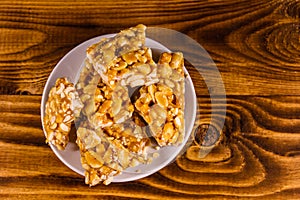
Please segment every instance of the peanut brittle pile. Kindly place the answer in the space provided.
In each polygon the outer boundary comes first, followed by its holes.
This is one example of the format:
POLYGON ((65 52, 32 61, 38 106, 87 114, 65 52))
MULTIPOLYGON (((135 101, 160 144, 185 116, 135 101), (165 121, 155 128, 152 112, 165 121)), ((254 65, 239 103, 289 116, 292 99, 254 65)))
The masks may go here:
POLYGON ((185 131, 184 122, 184 59, 182 53, 162 53, 157 64, 153 59, 151 49, 145 46, 145 32, 146 28, 143 24, 122 31, 111 38, 103 39, 97 43, 90 46, 87 50, 87 55, 76 88, 65 79, 59 79, 49 94, 46 110, 45 122, 48 142, 63 150, 68 142, 68 132, 70 128, 70 124, 74 119, 74 110, 76 118, 75 122, 77 130, 77 138, 76 142, 79 147, 82 165, 85 171, 85 182, 91 186, 101 183, 106 185, 112 182, 113 177, 130 167, 136 166, 140 164, 149 164, 155 156, 147 151, 147 147, 162 147, 168 145, 177 145, 182 143, 185 131), (70 109, 73 101, 80 101, 80 105, 74 109, 70 109), (58 102, 52 109, 53 101, 58 102), (61 115, 63 119, 55 122, 61 115), (65 91, 62 95, 60 90, 65 91), (67 104, 67 109, 63 108, 67 104))

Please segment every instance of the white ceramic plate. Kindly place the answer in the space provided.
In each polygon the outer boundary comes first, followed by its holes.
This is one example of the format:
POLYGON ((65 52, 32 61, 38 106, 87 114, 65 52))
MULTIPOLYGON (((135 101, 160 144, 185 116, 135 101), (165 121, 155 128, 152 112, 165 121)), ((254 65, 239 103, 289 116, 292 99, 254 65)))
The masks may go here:
MULTIPOLYGON (((114 178, 113 182, 123 182, 136 180, 145 177, 158 171, 169 164, 176 158, 178 154, 185 150, 184 147, 189 138, 193 128, 196 115, 197 105, 196 95, 192 81, 186 69, 184 70, 187 75, 185 82, 185 126, 186 131, 184 140, 182 144, 178 146, 170 146, 161 148, 157 151, 160 155, 159 157, 155 158, 151 164, 145 165, 139 165, 133 168, 126 169, 122 174, 118 175, 114 178)), ((84 59, 86 58, 86 50, 88 46, 97 42, 102 38, 106 38, 114 36, 116 34, 108 34, 91 39, 79 45, 73 49, 62 58, 51 73, 48 79, 44 89, 41 104, 41 119, 43 119, 45 110, 45 104, 47 100, 48 94, 51 88, 55 83, 56 79, 62 77, 66 77, 75 84, 78 79, 84 59)), ((81 165, 80 160, 80 152, 75 142, 69 142, 69 143, 64 151, 59 150, 54 146, 50 144, 50 146, 53 151, 60 160, 71 169, 79 174, 84 175, 84 170, 81 165)), ((154 56, 157 53, 165 52, 170 50, 154 40, 147 38, 146 41, 146 46, 151 48, 154 56)), ((43 125, 43 129, 45 134, 44 123, 43 125)))

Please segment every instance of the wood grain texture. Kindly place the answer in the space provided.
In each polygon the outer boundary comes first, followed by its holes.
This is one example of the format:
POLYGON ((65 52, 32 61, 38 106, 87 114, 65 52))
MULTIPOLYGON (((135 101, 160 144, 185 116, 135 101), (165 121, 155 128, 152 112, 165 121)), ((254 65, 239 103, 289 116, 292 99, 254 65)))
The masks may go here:
MULTIPOLYGON (((167 2, 153 1, 145 3, 139 0, 129 2, 120 0, 99 2, 89 1, 5 1, 0 1, 0 70, 1 94, 41 94, 44 85, 50 73, 58 61, 70 50, 82 42, 93 37, 109 33, 117 32, 121 29, 141 23, 151 26, 156 26, 175 29, 190 36, 200 43, 210 54, 216 63, 220 71, 228 94, 235 95, 247 94, 268 95, 276 94, 281 95, 299 95, 298 87, 300 83, 299 74, 300 50, 299 33, 299 2, 292 0, 282 1, 278 0, 240 1, 229 0, 223 1, 171 1, 167 2), (281 89, 284 84, 286 89, 281 89), (236 87, 241 84, 244 87, 236 87)), ((205 85, 197 84, 199 91, 205 90, 205 85)))
MULTIPOLYGON (((80 198, 83 194, 89 199, 95 196, 107 199, 121 197, 159 199, 163 198, 184 199, 212 198, 217 199, 238 197, 243 198, 254 197, 258 199, 275 198, 279 199, 283 197, 296 200, 300 193, 300 150, 299 146, 300 140, 300 123, 299 119, 300 105, 294 103, 299 102, 300 97, 277 97, 227 96, 228 107, 226 121, 224 128, 224 136, 219 144, 204 158, 198 157, 202 147, 192 144, 183 155, 174 162, 157 173, 137 181, 126 183, 114 183, 108 186, 98 186, 90 188, 84 184, 84 178, 69 169, 62 163, 58 159, 47 145, 41 127, 39 109, 40 97, 36 96, 2 95, 0 99, 1 116, 0 137, 0 158, 1 162, 0 183, 0 194, 9 199, 13 199, 20 195, 25 199, 44 199, 53 194, 53 198, 66 199, 73 197, 80 198)), ((202 107, 198 110, 201 114, 199 125, 211 119, 211 111, 210 100, 209 96, 199 96, 198 101, 202 107)))
POLYGON ((188 0, 148 1, 137 0, 129 1, 115 0, 97 1, 51 0, 47 1, 27 0, 17 0, 13 1, 1 0, 0 5, 0 199, 159 199, 300 199, 300 22, 300 1, 296 0, 216 0, 192 1, 188 0), (58 159, 47 145, 41 128, 40 105, 42 91, 49 75, 59 60, 74 47, 90 38, 113 32, 141 23, 149 26, 169 28, 186 34, 201 44, 208 52, 216 64, 222 77, 227 95, 225 104, 224 99, 217 97, 212 105, 206 84, 195 68, 187 66, 194 83, 199 104, 197 124, 203 133, 207 124, 218 126, 225 106, 227 107, 225 122, 220 140, 208 155, 202 159, 201 152, 209 147, 199 147, 196 143, 192 143, 185 153, 169 166, 150 176, 137 181, 125 183, 114 183, 108 186, 98 186, 90 188, 84 184, 84 178, 69 169, 58 159), (212 106, 218 111, 212 115, 212 106))

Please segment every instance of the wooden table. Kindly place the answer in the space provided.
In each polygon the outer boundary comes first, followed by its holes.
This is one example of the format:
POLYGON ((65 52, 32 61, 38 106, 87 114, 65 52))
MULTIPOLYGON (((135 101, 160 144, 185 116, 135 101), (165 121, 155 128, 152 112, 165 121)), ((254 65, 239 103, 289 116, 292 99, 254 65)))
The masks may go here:
MULTIPOLYGON (((300 13, 300 2, 296 0, 268 0, 184 1, 122 1, 118 0, 101 2, 91 1, 52 0, 46 1, 20 0, 14 1, 1 0, 0 5, 0 168, 0 199, 126 199, 130 198, 167 199, 224 199, 228 198, 281 199, 300 199, 300 13), (137 181, 122 183, 114 183, 108 186, 101 185, 90 188, 84 184, 84 178, 71 170, 62 163, 45 143, 40 117, 40 104, 42 91, 50 73, 60 59, 75 46, 93 37, 109 33, 113 33, 140 23, 150 26, 169 28, 186 34, 200 43, 208 52, 218 67, 226 90, 227 112, 221 140, 205 158, 199 159, 194 155, 199 149, 192 145, 189 152, 155 174, 137 181)), ((194 80, 201 114, 197 122, 200 126, 200 132, 205 132, 206 123, 211 119, 210 98, 205 84, 199 80, 194 80)), ((191 70, 192 78, 195 73, 191 70)))

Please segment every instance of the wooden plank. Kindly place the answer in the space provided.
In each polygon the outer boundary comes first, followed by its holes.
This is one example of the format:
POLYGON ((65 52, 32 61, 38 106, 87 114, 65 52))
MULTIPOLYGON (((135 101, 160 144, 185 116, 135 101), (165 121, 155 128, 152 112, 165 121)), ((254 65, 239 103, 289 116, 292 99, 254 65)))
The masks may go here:
MULTIPOLYGON (((96 199, 228 199, 299 199, 300 193, 300 95, 299 91, 300 79, 299 5, 298 1, 263 0, 191 1, 181 0, 161 2, 157 0, 145 2, 140 0, 126 1, 84 1, 62 0, 50 1, 22 0, 11 1, 3 0, 0 4, 0 185, 0 199, 7 199, 96 199), (58 159, 47 145, 41 128, 40 109, 41 94, 49 74, 60 59, 70 50, 82 42, 93 37, 109 33, 113 33, 142 22, 148 26, 169 28, 187 34, 203 46, 214 60, 223 80, 227 96, 226 103, 223 94, 214 96, 213 106, 209 96, 208 87, 202 77, 194 67, 187 66, 195 85, 199 103, 197 124, 202 132, 209 123, 217 127, 221 125, 222 131, 221 140, 204 159, 200 156, 204 149, 193 142, 185 153, 174 162, 157 173, 137 181, 126 183, 114 183, 108 186, 98 186, 90 188, 84 184, 84 178, 69 169, 58 159), (223 113, 226 106, 225 126, 222 126, 223 113)), ((181 46, 177 49, 187 52, 193 53, 189 46, 181 46)), ((210 81, 216 83, 216 76, 211 76, 210 81)), ((204 64, 207 70, 211 69, 209 63, 204 64)))
MULTIPOLYGON (((96 196, 100 198, 144 198, 153 199, 170 198, 174 199, 209 198, 218 199, 238 197, 244 199, 251 197, 259 199, 271 198, 279 199, 284 196, 290 199, 296 199, 300 193, 300 151, 299 147, 300 139, 300 125, 299 121, 300 107, 299 102, 300 96, 257 97, 249 96, 227 96, 227 112, 222 141, 204 158, 199 157, 200 148, 193 142, 186 152, 173 163, 156 173, 150 176, 137 181, 126 183, 114 183, 108 186, 98 186, 90 188, 84 184, 84 178, 69 169, 61 163, 44 141, 44 135, 41 129, 39 109, 41 96, 0 95, 0 160, 1 164, 0 177, 0 196, 6 199, 17 199, 19 194, 24 199, 30 199, 34 198, 45 199, 50 195, 55 199, 79 198, 83 195, 90 199, 96 196)), ((217 107, 221 108, 225 105, 210 105, 210 96, 201 96, 197 99, 200 105, 198 113, 200 113, 199 126, 217 118, 211 115, 211 107, 217 107)))
MULTIPOLYGON (((153 1, 144 3, 140 0, 133 1, 129 4, 123 1, 88 2, 84 1, 79 2, 69 1, 9 1, 0 1, 0 94, 41 94, 46 81, 50 73, 58 61, 71 49, 87 39, 104 34, 117 32, 122 29, 141 23, 151 26, 170 28, 185 33, 201 44, 209 53, 217 65, 220 72, 228 95, 299 95, 300 75, 299 77, 300 56, 298 4, 293 1, 282 2, 278 0, 242 1, 215 1, 199 2, 177 0, 166 5, 160 1, 153 1)), ((194 81, 199 95, 206 92, 207 88, 195 69, 189 69, 194 81)), ((179 47, 183 49, 188 51, 187 47, 179 47)))

